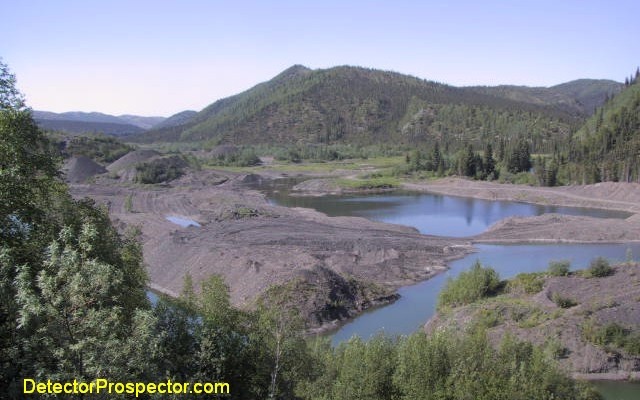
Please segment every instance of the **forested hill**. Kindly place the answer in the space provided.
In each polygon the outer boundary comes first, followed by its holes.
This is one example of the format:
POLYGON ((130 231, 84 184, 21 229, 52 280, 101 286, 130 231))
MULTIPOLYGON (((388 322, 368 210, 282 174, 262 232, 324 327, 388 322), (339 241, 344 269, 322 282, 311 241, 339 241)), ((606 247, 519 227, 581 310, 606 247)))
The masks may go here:
MULTIPOLYGON (((510 98, 497 91, 484 91, 477 88, 459 88, 392 72, 346 66, 315 70, 297 65, 286 70, 274 78, 237 95, 219 100, 202 110, 184 125, 163 129, 154 129, 134 139, 147 142, 202 141, 237 144, 355 143, 359 144, 380 143, 406 144, 427 142, 434 138, 440 141, 444 138, 459 141, 480 141, 501 133, 512 137, 525 136, 534 142, 559 133, 567 135, 583 122, 583 113, 575 108, 558 106, 557 102, 548 101, 543 98, 510 98)), ((573 104, 578 104, 578 100, 567 94, 558 94, 573 104)))
POLYGON ((577 115, 589 116, 609 98, 620 92, 625 86, 621 83, 610 80, 580 79, 550 87, 534 87, 503 85, 494 87, 467 87, 471 89, 483 93, 507 98, 512 100, 542 105, 551 105, 577 115))
POLYGON ((596 112, 574 136, 574 142, 579 145, 574 147, 571 156, 574 160, 581 162, 586 166, 591 166, 585 172, 585 181, 589 182, 608 181, 640 181, 640 72, 637 72, 634 78, 629 81, 622 92, 609 100, 596 112))

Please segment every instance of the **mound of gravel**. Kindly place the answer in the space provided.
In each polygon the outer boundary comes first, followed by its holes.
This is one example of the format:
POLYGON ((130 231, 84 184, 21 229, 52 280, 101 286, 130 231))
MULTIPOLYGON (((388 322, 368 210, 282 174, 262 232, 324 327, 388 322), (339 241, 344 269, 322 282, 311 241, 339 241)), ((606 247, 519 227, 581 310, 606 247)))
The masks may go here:
POLYGON ((159 153, 153 150, 137 150, 127 154, 110 164, 106 169, 110 172, 117 172, 126 169, 134 167, 136 164, 147 161, 151 159, 160 155, 159 153))
POLYGON ((77 157, 73 157, 67 161, 64 169, 66 173, 66 180, 71 183, 84 183, 91 177, 108 172, 105 168, 91 159, 85 156, 79 156, 77 157))

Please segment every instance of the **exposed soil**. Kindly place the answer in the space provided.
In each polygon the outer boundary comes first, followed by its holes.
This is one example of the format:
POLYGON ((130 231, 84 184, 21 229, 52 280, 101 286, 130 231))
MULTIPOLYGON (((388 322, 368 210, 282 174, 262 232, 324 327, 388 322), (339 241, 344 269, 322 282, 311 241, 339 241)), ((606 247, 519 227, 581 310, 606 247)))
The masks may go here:
POLYGON ((496 223, 485 232, 474 237, 472 241, 480 243, 623 243, 640 241, 640 215, 636 214, 626 219, 601 218, 555 214, 545 214, 534 217, 510 217, 496 223))
POLYGON ((469 241, 421 235, 413 228, 381 223, 353 217, 329 217, 313 210, 270 206, 262 194, 249 189, 243 181, 251 182, 261 177, 204 171, 190 173, 168 185, 154 186, 116 184, 112 181, 99 180, 94 185, 71 185, 73 196, 94 198, 98 203, 106 203, 117 227, 138 226, 142 229, 145 261, 148 266, 151 288, 175 296, 181 291, 185 274, 190 274, 196 284, 213 274, 221 274, 229 285, 232 302, 238 306, 251 307, 255 299, 270 286, 297 280, 300 289, 298 302, 312 325, 317 326, 350 317, 371 306, 395 300, 394 292, 399 287, 428 278, 445 269, 448 261, 463 256, 472 250, 469 241), (202 226, 183 228, 167 220, 166 216, 177 216, 197 221, 202 226))
POLYGON ((478 316, 492 315, 492 326, 488 331, 491 339, 497 343, 508 331, 521 339, 545 346, 551 345, 561 366, 577 377, 591 379, 640 379, 640 355, 634 355, 614 345, 597 345, 585 339, 583 333, 589 324, 598 327, 612 323, 616 323, 637 333, 640 329, 640 264, 618 264, 613 275, 600 278, 585 278, 576 274, 566 277, 546 277, 542 291, 536 294, 510 293, 467 306, 455 308, 432 318, 424 328, 428 331, 444 328, 464 329, 478 316), (555 293, 574 301, 576 305, 569 308, 560 308, 552 299, 555 293))
POLYGON ((134 167, 137 164, 151 159, 160 156, 160 153, 153 150, 136 150, 125 155, 107 166, 107 170, 111 172, 116 172, 134 167))
MULTIPOLYGON (((259 175, 209 171, 190 172, 169 185, 157 186, 133 185, 125 179, 98 179, 92 185, 72 185, 73 195, 81 197, 87 196, 109 205, 111 216, 120 228, 136 225, 142 228, 145 260, 153 289, 175 296, 179 294, 185 274, 190 274, 196 284, 213 274, 221 274, 229 285, 233 304, 248 308, 270 286, 294 282, 293 289, 299 292, 298 303, 314 327, 327 327, 373 306, 394 300, 396 288, 428 278, 446 268, 446 262, 472 252, 471 242, 627 242, 640 240, 640 215, 636 214, 624 220, 552 215, 524 218, 511 218, 498 222, 486 232, 468 239, 448 238, 421 235, 415 229, 376 222, 354 217, 332 217, 307 209, 278 207, 269 204, 261 193, 249 189, 247 185, 263 180, 291 175, 285 172, 258 168, 259 175), (184 228, 168 221, 167 215, 193 219, 202 226, 184 228)), ((493 200, 505 200, 568 206, 594 207, 640 213, 640 185, 612 183, 558 188, 542 188, 471 181, 454 177, 431 182, 404 184, 406 189, 493 200)), ((109 166, 110 171, 121 170, 120 175, 134 164, 158 156, 155 152, 138 151, 127 155, 109 166)), ((322 194, 337 188, 327 186, 327 180, 310 180, 297 188, 304 193, 322 194)), ((334 171, 334 175, 345 177, 355 171, 334 171)))
POLYGON ((70 158, 66 161, 63 170, 66 180, 71 183, 85 183, 88 179, 108 171, 105 168, 91 159, 85 156, 78 156, 70 158))

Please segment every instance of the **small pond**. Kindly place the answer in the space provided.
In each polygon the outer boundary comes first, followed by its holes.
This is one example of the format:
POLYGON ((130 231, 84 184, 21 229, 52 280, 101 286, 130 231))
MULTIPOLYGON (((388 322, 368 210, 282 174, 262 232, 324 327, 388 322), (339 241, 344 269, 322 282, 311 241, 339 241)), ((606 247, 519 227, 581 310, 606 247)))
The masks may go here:
POLYGON ((182 227, 187 227, 192 226, 197 227, 201 227, 201 225, 197 222, 191 219, 183 217, 177 216, 166 216, 167 220, 182 227))

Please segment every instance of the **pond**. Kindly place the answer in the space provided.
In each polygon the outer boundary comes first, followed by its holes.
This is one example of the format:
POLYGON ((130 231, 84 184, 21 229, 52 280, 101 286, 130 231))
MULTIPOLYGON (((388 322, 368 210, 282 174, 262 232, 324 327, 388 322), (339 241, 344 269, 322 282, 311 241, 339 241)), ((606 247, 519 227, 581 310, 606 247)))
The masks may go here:
POLYGON ((201 227, 201 225, 197 222, 191 219, 185 217, 175 216, 168 216, 164 217, 169 221, 182 227, 188 227, 192 226, 197 227, 201 227))
POLYGON ((362 196, 332 196, 310 197, 291 196, 287 190, 281 186, 272 186, 267 191, 270 201, 274 204, 290 207, 302 207, 315 209, 330 216, 358 216, 378 221, 416 227, 421 233, 440 236, 461 237, 476 235, 484 231, 494 223, 511 216, 536 216, 548 213, 588 216, 604 218, 626 218, 631 215, 626 212, 595 209, 552 206, 503 201, 493 201, 425 193, 397 192, 390 194, 378 194, 362 196))

